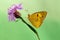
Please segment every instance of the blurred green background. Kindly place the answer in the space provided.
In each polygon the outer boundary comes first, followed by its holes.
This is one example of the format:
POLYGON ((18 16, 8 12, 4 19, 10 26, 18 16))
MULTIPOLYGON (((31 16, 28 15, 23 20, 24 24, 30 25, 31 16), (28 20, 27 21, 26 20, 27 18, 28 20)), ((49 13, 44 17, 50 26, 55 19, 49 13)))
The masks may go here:
POLYGON ((30 14, 31 14, 38 11, 47 11, 48 12, 47 16, 42 25, 40 28, 36 29, 39 35, 41 40, 60 40, 60 0, 0 0, 0 40, 38 40, 35 34, 29 29, 27 25, 25 25, 19 18, 19 21, 17 22, 13 21, 15 22, 9 22, 8 19, 8 14, 7 9, 13 4, 17 4, 22 3, 23 7, 24 8, 20 11, 18 12, 20 12, 22 17, 23 17, 25 21, 31 25, 31 24, 27 18, 27 15, 30 14), (26 11, 24 10, 28 10, 28 12, 26 11))

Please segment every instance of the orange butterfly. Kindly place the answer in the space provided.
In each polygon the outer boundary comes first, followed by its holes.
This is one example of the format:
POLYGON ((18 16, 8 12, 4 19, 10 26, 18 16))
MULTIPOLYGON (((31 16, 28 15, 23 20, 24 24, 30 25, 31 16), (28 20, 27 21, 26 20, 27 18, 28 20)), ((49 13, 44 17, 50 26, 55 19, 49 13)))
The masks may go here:
POLYGON ((29 13, 28 15, 28 19, 32 24, 34 26, 37 28, 39 28, 43 22, 43 21, 45 18, 47 14, 47 12, 46 11, 42 11, 40 12, 36 12, 30 15, 29 13))

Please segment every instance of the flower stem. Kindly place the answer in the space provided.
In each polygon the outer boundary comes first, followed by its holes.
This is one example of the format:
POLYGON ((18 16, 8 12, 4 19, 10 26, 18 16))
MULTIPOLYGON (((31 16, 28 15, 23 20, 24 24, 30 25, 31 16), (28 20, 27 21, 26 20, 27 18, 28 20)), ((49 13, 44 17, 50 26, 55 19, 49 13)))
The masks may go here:
POLYGON ((38 33, 32 26, 27 23, 26 24, 26 20, 25 22, 24 20, 20 15, 20 18, 22 21, 23 22, 35 33, 37 35, 38 39, 39 40, 40 40, 38 33))

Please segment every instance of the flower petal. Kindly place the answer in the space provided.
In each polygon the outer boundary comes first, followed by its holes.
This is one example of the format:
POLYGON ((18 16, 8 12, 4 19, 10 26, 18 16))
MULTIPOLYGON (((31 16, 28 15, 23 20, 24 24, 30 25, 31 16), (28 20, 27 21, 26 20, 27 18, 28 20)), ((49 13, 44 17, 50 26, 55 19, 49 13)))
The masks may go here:
POLYGON ((21 10, 22 8, 22 4, 18 4, 17 6, 16 4, 16 8, 21 10))
POLYGON ((15 21, 16 17, 15 19, 14 13, 16 10, 17 12, 17 9, 21 10, 22 8, 22 4, 15 4, 11 6, 8 10, 8 15, 9 21, 15 21))
POLYGON ((9 21, 15 21, 16 19, 13 14, 9 15, 8 16, 9 21))

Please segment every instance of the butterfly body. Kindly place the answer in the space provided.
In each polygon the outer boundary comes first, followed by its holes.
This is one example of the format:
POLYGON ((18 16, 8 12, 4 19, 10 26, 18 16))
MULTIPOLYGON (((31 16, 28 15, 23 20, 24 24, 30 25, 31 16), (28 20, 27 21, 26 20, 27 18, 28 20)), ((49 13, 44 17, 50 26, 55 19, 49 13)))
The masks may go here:
POLYGON ((47 12, 46 11, 42 11, 40 12, 36 12, 30 15, 31 14, 28 14, 28 18, 29 20, 32 24, 34 26, 37 28, 39 28, 43 22, 43 21, 45 18, 47 14, 47 12))

